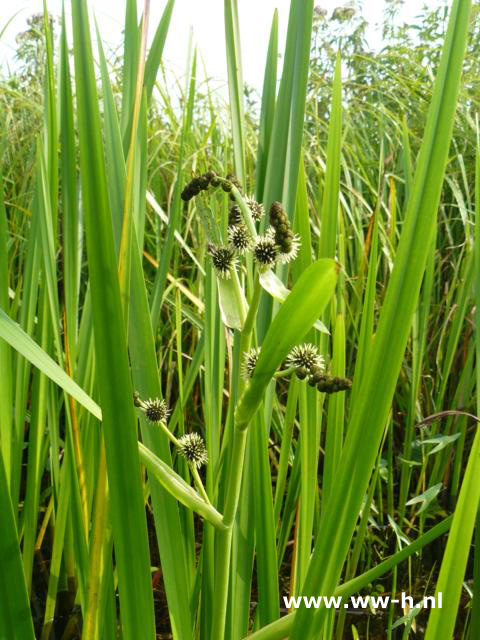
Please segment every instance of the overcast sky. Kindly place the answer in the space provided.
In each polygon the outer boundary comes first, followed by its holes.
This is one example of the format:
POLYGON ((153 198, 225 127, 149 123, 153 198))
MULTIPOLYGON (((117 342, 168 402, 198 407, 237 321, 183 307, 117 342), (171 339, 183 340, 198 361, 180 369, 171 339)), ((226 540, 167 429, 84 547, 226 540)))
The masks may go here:
MULTIPOLYGON (((164 63, 179 77, 184 75, 190 28, 192 27, 196 44, 204 60, 208 75, 223 83, 227 79, 223 11, 224 0, 176 0, 164 54, 164 63)), ((250 85, 260 90, 263 82, 263 73, 269 34, 274 8, 279 10, 279 48, 284 46, 290 0, 238 0, 244 80, 250 85)), ((0 0, 0 33, 7 22, 15 13, 19 12, 7 29, 0 41, 0 62, 3 67, 13 58, 16 34, 25 28, 25 20, 30 14, 43 12, 43 0, 19 0, 15 3, 4 0, 0 0)), ((89 0, 90 11, 95 13, 104 42, 114 45, 120 42, 124 19, 125 0, 89 0)), ((363 14, 372 25, 381 20, 386 0, 363 0, 363 14)), ((166 4, 166 0, 151 0, 150 35, 154 32, 166 4)), ((402 12, 403 17, 411 19, 421 10, 424 0, 405 0, 402 12)), ((346 0, 317 0, 315 4, 327 9, 329 13, 336 7, 346 4, 346 0)), ((48 8, 52 14, 61 15, 62 0, 47 0, 48 8)), ((139 16, 143 8, 143 0, 138 0, 139 16)), ((66 11, 70 16, 70 0, 66 0, 66 11)), ((427 4, 432 5, 441 0, 427 0, 427 4)))

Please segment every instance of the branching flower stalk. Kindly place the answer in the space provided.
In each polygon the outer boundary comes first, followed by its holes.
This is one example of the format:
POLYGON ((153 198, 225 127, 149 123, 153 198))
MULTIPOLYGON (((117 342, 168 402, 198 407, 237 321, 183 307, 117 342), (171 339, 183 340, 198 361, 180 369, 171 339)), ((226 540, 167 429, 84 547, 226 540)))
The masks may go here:
POLYGON ((174 435, 169 429, 166 423, 169 411, 164 400, 157 398, 144 401, 140 399, 138 394, 134 393, 134 404, 143 411, 149 421, 162 429, 162 430, 178 451, 182 455, 186 458, 196 486, 200 494, 207 504, 211 505, 198 471, 199 467, 208 462, 208 457, 203 440, 200 435, 195 432, 183 435, 179 440, 174 435))
MULTIPOLYGON (((286 370, 276 371, 298 337, 296 331, 285 331, 287 338, 282 335, 283 350, 278 360, 279 345, 277 339, 273 340, 276 358, 254 383, 258 351, 250 347, 262 289, 261 275, 274 268, 277 263, 287 263, 296 258, 301 240, 292 231, 288 217, 281 203, 274 201, 269 212, 269 225, 264 235, 258 236, 255 225, 263 215, 263 207, 253 199, 245 198, 233 175, 222 178, 210 171, 193 178, 182 193, 182 199, 186 202, 212 187, 220 187, 234 202, 229 211, 228 224, 228 242, 224 239, 219 242, 220 230, 214 235, 215 239, 209 242, 208 250, 219 284, 228 280, 230 295, 234 302, 239 323, 232 326, 240 331, 240 359, 243 369, 238 385, 239 400, 235 412, 232 441, 228 443, 231 453, 227 463, 225 496, 222 522, 224 528, 216 530, 215 550, 214 605, 212 628, 212 637, 216 639, 224 638, 230 573, 233 529, 239 501, 245 457, 247 432, 261 401, 267 380, 293 374, 309 378, 309 384, 321 374, 324 381, 323 361, 312 344, 296 347, 285 364, 286 370), (248 312, 245 307, 245 299, 236 267, 242 257, 251 251, 255 266, 253 287, 248 312)), ((295 310, 308 301, 312 288, 309 283, 308 290, 302 288, 302 301, 294 302, 295 310)), ((304 309, 313 325, 316 316, 318 305, 312 304, 304 309)), ((329 288, 332 292, 336 280, 334 263, 329 266, 331 276, 329 288)), ((273 336, 281 329, 272 326, 273 336)), ((293 308, 286 314, 290 319, 293 308)))
MULTIPOLYGON (((223 513, 223 522, 227 528, 225 531, 218 530, 216 534, 217 560, 215 570, 214 607, 212 638, 224 638, 225 623, 228 595, 228 589, 233 529, 240 493, 242 474, 244 465, 247 433, 247 429, 239 429, 235 419, 231 459, 227 477, 226 498, 223 513)), ((261 295, 261 287, 258 272, 255 276, 253 293, 248 312, 241 334, 240 343, 240 357, 242 361, 245 355, 250 350, 252 335, 261 295)), ((241 376, 239 382, 239 397, 242 397, 247 381, 241 376)), ((238 201, 243 200, 238 193, 238 201)))

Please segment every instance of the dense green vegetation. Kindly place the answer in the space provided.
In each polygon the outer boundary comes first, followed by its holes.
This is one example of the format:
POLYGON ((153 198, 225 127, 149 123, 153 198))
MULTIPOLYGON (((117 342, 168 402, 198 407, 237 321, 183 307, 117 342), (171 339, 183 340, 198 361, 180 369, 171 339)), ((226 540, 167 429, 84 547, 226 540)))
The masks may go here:
POLYGON ((93 49, 86 0, 71 0, 73 42, 64 17, 33 16, 19 38, 16 70, 0 82, 0 640, 43 638, 212 639, 335 638, 477 640, 480 636, 480 436, 477 429, 480 412, 480 134, 479 129, 480 5, 461 0, 426 11, 415 25, 399 26, 393 1, 383 17, 383 49, 369 47, 364 18, 349 9, 338 9, 327 19, 311 0, 292 0, 283 64, 279 66, 278 17, 273 15, 262 95, 243 85, 236 0, 224 0, 229 99, 227 107, 197 76, 197 54, 193 50, 184 79, 174 89, 165 82, 161 60, 175 1, 168 0, 159 26, 138 17, 135 0, 127 0, 122 53, 93 49), (443 594, 443 608, 319 608, 286 609, 283 596, 392 596, 405 592, 419 603, 425 595, 443 594), (147 30, 155 34, 147 51, 147 30))

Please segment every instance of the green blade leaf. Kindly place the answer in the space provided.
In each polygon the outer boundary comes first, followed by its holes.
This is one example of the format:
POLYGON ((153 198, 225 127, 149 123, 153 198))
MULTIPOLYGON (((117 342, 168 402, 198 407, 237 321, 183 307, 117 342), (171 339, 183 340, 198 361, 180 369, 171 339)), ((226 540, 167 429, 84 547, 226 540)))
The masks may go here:
MULTIPOLYGON (((380 317, 376 339, 371 351, 371 359, 359 390, 357 401, 352 409, 348 432, 336 479, 336 490, 327 503, 321 522, 317 541, 305 583, 301 590, 304 595, 331 595, 338 582, 378 450, 390 408, 405 349, 431 243, 447 159, 454 119, 468 30, 470 3, 456 0, 453 6, 423 141, 418 160, 414 184, 404 224, 393 271, 380 317), (368 437, 365 437, 365 425, 368 425, 368 437)), ((295 640, 318 634, 325 614, 301 608, 297 614, 291 636, 295 640)))
POLYGON ((245 428, 248 424, 259 405, 266 387, 272 378, 275 371, 288 354, 292 347, 302 340, 327 305, 333 293, 337 278, 337 266, 333 260, 323 259, 315 262, 303 272, 272 322, 263 343, 253 377, 242 397, 236 410, 236 420, 239 428, 245 428))
POLYGON ((14 514, 10 498, 10 494, 2 456, 0 453, 0 510, 2 515, 0 522, 0 637, 15 640, 34 640, 35 636, 20 551, 14 514))
POLYGON ((101 409, 83 389, 71 378, 67 374, 30 336, 23 331, 19 325, 0 309, 0 337, 4 340, 43 373, 82 405, 93 415, 100 420, 102 419, 101 409))
POLYGON ((85 217, 89 273, 90 277, 97 377, 103 416, 103 427, 111 501, 111 515, 117 567, 123 637, 127 640, 153 637, 155 629, 147 531, 137 443, 137 421, 132 400, 133 395, 114 244, 113 225, 107 186, 103 144, 87 9, 85 0, 76 0, 73 4, 73 26, 82 191, 85 217))

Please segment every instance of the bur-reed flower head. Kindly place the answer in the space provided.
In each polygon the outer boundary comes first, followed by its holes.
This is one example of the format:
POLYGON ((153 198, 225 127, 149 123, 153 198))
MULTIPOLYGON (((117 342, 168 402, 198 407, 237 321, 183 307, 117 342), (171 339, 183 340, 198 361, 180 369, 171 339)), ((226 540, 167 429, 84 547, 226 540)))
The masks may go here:
POLYGON ((286 364, 288 368, 305 369, 310 373, 316 370, 323 370, 324 366, 324 358, 319 354, 316 346, 310 343, 304 343, 294 347, 286 359, 286 364))
POLYGON ((342 391, 346 391, 352 389, 352 384, 351 380, 347 378, 327 376, 323 376, 316 384, 318 390, 325 393, 330 394, 342 391))
POLYGON ((281 203, 277 201, 272 203, 270 208, 269 215, 270 224, 275 228, 282 223, 289 223, 288 216, 285 211, 281 203))
POLYGON ((145 400, 141 400, 138 394, 134 394, 134 404, 141 409, 144 413, 149 422, 153 424, 166 423, 170 412, 164 399, 156 398, 145 400))
POLYGON ((212 187, 214 182, 214 181, 218 180, 216 174, 212 171, 208 171, 200 176, 195 177, 186 185, 181 194, 181 199, 187 202, 191 199, 197 195, 202 191, 206 191, 212 183, 212 187))
POLYGON ((259 348, 252 348, 244 354, 243 361, 241 367, 241 372, 242 376, 245 380, 249 380, 253 376, 257 362, 259 354, 259 348))
POLYGON ((260 271, 266 271, 274 266, 278 257, 278 250, 274 239, 269 233, 264 236, 259 236, 255 244, 253 253, 255 260, 260 271))
POLYGON ((282 239, 281 243, 277 243, 278 253, 278 258, 281 263, 287 263, 293 260, 297 257, 300 246, 300 240, 299 236, 290 232, 284 239, 282 239))
POLYGON ((261 221, 264 215, 264 208, 262 204, 257 202, 255 198, 252 196, 246 199, 246 203, 251 213, 253 220, 257 222, 261 221))
POLYGON ((208 453, 203 439, 197 432, 194 432, 183 435, 179 440, 179 453, 184 456, 188 462, 190 464, 198 468, 208 463, 208 453))
POLYGON ((225 279, 230 279, 230 268, 235 265, 235 258, 234 251, 231 247, 223 245, 216 245, 211 242, 208 246, 208 251, 211 257, 212 263, 217 275, 225 279))
POLYGON ((278 251, 278 258, 281 263, 287 263, 295 259, 297 256, 300 245, 300 237, 293 233, 288 216, 280 202, 273 202, 269 212, 269 218, 271 227, 274 231, 274 236, 278 251))
POLYGON ((229 212, 228 221, 228 226, 234 226, 243 224, 243 219, 242 214, 240 208, 237 204, 233 204, 230 208, 229 212))
POLYGON ((229 191, 231 191, 231 186, 235 186, 240 193, 242 193, 242 186, 240 182, 236 176, 232 174, 228 174, 225 179, 229 184, 230 182, 230 187, 229 191))
POLYGON ((246 227, 242 224, 234 225, 228 228, 228 235, 229 243, 238 254, 243 255, 251 248, 252 244, 252 239, 246 227))

